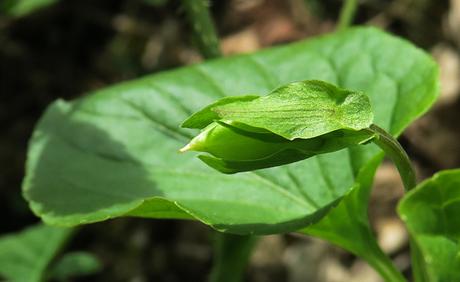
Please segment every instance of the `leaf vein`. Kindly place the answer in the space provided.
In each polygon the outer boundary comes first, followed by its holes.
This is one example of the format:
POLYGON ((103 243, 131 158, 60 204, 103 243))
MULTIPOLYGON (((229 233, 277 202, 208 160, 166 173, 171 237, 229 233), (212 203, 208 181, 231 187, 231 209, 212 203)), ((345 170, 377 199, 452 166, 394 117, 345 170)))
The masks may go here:
POLYGON ((338 198, 339 195, 338 195, 334 185, 326 170, 328 170, 321 159, 322 156, 321 155, 317 155, 319 156, 314 157, 319 167, 320 174, 324 181, 328 190, 333 198, 338 198))
POLYGON ((142 107, 127 99, 122 98, 122 100, 148 120, 149 120, 154 124, 157 129, 161 131, 168 136, 169 136, 181 142, 186 142, 192 137, 186 133, 182 131, 176 130, 169 125, 163 123, 150 114, 144 109, 142 107))
POLYGON ((182 111, 185 115, 184 114, 184 118, 193 114, 193 110, 190 109, 183 104, 180 99, 173 94, 161 87, 157 84, 153 83, 150 83, 150 86, 155 89, 158 94, 159 92, 159 94, 167 97, 177 105, 182 111))
POLYGON ((293 185, 308 203, 312 206, 317 209, 321 208, 320 207, 308 194, 302 189, 302 185, 299 183, 301 183, 297 176, 292 172, 289 166, 288 167, 287 165, 286 170, 288 176, 291 180, 294 185, 293 185))
POLYGON ((263 175, 255 171, 253 171, 249 173, 251 173, 261 180, 262 181, 266 183, 281 194, 290 198, 299 204, 305 207, 306 208, 311 208, 311 205, 307 202, 303 200, 300 199, 294 195, 290 193, 288 189, 284 187, 270 179, 263 175))
POLYGON ((195 71, 197 73, 204 78, 204 80, 208 82, 208 83, 214 90, 214 92, 212 93, 216 94, 217 97, 227 97, 226 93, 221 88, 218 83, 216 83, 215 79, 204 70, 198 66, 192 66, 190 69, 195 71))

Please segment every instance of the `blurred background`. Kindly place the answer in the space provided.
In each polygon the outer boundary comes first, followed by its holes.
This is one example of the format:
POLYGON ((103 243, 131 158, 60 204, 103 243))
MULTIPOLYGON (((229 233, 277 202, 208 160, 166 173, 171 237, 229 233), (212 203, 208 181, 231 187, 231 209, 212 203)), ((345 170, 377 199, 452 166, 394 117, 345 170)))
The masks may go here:
MULTIPOLYGON (((38 119, 48 104, 58 98, 70 99, 117 82, 168 69, 200 62, 203 58, 195 46, 191 30, 178 0, 47 0, 35 1, 44 5, 36 9, 27 5, 14 8, 16 0, 0 0, 0 211, 3 217, 0 227, 0 234, 18 231, 40 220, 33 216, 21 195, 20 189, 28 140, 38 119)), ((442 94, 431 111, 412 125, 399 140, 414 161, 420 179, 428 177, 438 170, 460 166, 460 0, 360 0, 354 24, 373 25, 405 38, 432 54, 441 67, 442 94)), ((101 263, 102 269, 89 276, 77 278, 70 281, 184 281, 206 281, 212 262, 212 231, 198 222, 123 218, 82 227, 65 249, 90 251, 101 263)), ((338 0, 217 0, 210 3, 224 55, 253 52, 259 49, 304 39, 334 30, 342 2, 338 0)), ((246 281, 314 281, 328 282, 363 281, 381 281, 377 274, 362 261, 340 249, 318 240, 293 234, 262 237, 256 247, 246 274, 246 281)), ((408 238, 404 227, 395 214, 395 206, 403 191, 398 174, 390 163, 385 162, 378 170, 370 208, 370 217, 382 248, 393 258, 398 268, 409 274, 408 238)))

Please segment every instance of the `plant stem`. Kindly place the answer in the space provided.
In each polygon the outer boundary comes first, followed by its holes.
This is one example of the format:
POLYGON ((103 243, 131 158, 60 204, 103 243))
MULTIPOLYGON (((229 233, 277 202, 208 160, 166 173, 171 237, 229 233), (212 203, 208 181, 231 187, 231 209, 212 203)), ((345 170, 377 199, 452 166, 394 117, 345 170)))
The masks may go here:
POLYGON ((257 241, 257 237, 253 236, 245 236, 222 233, 216 233, 214 239, 215 239, 214 250, 214 263, 210 278, 210 282, 238 282, 242 281, 242 277, 246 267, 253 248, 257 241))
POLYGON ((373 248, 373 251, 369 251, 369 256, 362 257, 381 275, 384 281, 393 282, 405 282, 407 281, 402 274, 402 273, 397 270, 389 257, 385 255, 377 244, 368 247, 373 248))
MULTIPOLYGON (((396 268, 392 267, 390 269, 387 264, 383 264, 380 260, 371 261, 373 260, 368 260, 369 264, 371 264, 375 270, 379 273, 384 280, 384 281, 391 282, 405 282, 407 281, 404 277, 396 268)), ((390 259, 390 263, 392 263, 391 261, 390 259)))
MULTIPOLYGON (((412 166, 409 158, 399 142, 384 130, 376 125, 372 124, 369 129, 370 130, 377 135, 372 141, 379 146, 392 160, 395 164, 398 170, 404 185, 406 192, 407 192, 416 187, 416 183, 415 172, 412 166)), ((410 243, 412 266, 412 270, 416 281, 427 280, 426 275, 427 277, 426 271, 423 267, 421 262, 423 259, 417 244, 411 236, 410 243)), ((393 281, 392 279, 387 281, 393 281)))
POLYGON ((384 130, 376 125, 372 124, 369 129, 376 134, 376 138, 373 139, 373 142, 381 148, 386 154, 394 163, 398 170, 405 188, 406 192, 414 188, 416 184, 415 172, 411 164, 409 157, 405 151, 396 139, 384 130))
POLYGON ((343 30, 347 28, 352 24, 358 4, 357 0, 344 0, 344 3, 341 9, 338 23, 337 28, 338 31, 343 30))
POLYGON ((182 4, 185 10, 188 19, 193 29, 194 35, 199 49, 201 54, 207 59, 215 58, 221 56, 218 39, 213 21, 210 14, 208 5, 208 1, 204 0, 182 0, 182 4))

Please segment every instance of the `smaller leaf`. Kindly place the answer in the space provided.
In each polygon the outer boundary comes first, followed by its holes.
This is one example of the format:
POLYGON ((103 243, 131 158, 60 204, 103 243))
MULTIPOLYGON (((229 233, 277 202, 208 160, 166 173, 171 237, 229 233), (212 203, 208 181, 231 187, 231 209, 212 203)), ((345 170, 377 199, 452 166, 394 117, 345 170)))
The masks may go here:
POLYGON ((45 275, 46 269, 49 263, 54 257, 59 249, 64 244, 71 234, 73 229, 53 227, 39 224, 35 226, 28 228, 21 232, 15 234, 11 234, 0 237, 0 276, 8 279, 8 281, 28 281, 26 282, 42 281, 45 275))
POLYGON ((99 261, 95 256, 90 253, 84 252, 71 252, 65 254, 52 268, 51 273, 51 277, 56 279, 61 280, 67 281, 68 278, 94 274, 102 269, 102 267, 99 261))
POLYGON ((204 128, 200 134, 191 140, 181 151, 191 150, 209 153, 211 155, 200 155, 200 159, 210 166, 224 173, 233 173, 277 166, 298 161, 320 154, 336 151, 353 145, 365 143, 374 137, 373 133, 364 129, 369 127, 372 121, 372 114, 369 99, 364 94, 340 89, 330 84, 319 81, 305 81, 292 83, 277 89, 266 97, 248 96, 230 97, 224 98, 206 107, 193 115, 183 123, 183 127, 198 128, 204 128))
POLYGON ((187 128, 191 128, 202 129, 204 128, 216 120, 220 119, 219 114, 212 110, 213 108, 235 102, 242 101, 242 102, 247 101, 251 101, 255 99, 259 98, 259 96, 251 95, 245 96, 236 96, 224 97, 200 110, 192 115, 182 123, 181 127, 187 128))
POLYGON ((183 127, 190 127, 192 123, 194 128, 201 128, 218 119, 242 123, 254 127, 263 128, 287 139, 292 140, 296 138, 311 138, 340 129, 346 129, 359 130, 369 127, 373 120, 373 115, 369 99, 365 94, 339 88, 326 82, 314 80, 309 80, 291 83, 276 89, 268 95, 260 97, 248 96, 229 98, 224 98, 206 107, 184 122, 183 127), (199 124, 194 122, 200 120, 199 124))
POLYGON ((407 194, 401 201, 398 207, 398 213, 406 224, 410 233, 414 240, 413 248, 416 253, 413 257, 414 268, 419 270, 415 273, 416 281, 434 281, 439 282, 460 281, 460 219, 458 215, 460 214, 460 170, 442 171, 421 184, 416 188, 407 194))

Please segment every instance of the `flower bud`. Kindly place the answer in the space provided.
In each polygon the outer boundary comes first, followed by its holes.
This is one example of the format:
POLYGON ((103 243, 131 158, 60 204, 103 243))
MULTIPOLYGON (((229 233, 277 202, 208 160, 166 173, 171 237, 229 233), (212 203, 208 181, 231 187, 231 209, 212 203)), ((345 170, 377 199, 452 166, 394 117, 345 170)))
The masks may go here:
POLYGON ((360 93, 344 90, 323 82, 313 81, 304 81, 281 87, 265 97, 250 96, 232 97, 226 97, 210 105, 193 115, 183 123, 183 127, 199 128, 204 127, 201 132, 179 151, 197 151, 207 153, 207 155, 199 155, 200 159, 210 166, 224 173, 233 173, 277 166, 305 159, 315 155, 339 150, 352 145, 363 144, 374 137, 374 133, 366 129, 372 121, 372 114, 367 96, 360 93), (355 117, 361 115, 359 120, 349 117, 355 117), (352 113, 344 116, 343 113, 352 113))

